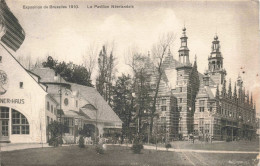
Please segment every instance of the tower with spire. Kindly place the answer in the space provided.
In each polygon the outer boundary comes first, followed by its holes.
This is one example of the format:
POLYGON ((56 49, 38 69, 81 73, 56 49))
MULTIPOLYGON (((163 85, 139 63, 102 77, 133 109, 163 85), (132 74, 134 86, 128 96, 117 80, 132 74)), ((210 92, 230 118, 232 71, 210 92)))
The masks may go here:
POLYGON ((220 51, 220 42, 217 35, 215 35, 214 40, 212 42, 211 52, 209 57, 208 58, 208 68, 209 74, 214 82, 217 84, 223 84, 225 78, 226 72, 226 71, 223 67, 223 59, 222 55, 220 51))
POLYGON ((176 91, 175 96, 177 97, 177 101, 178 107, 180 113, 179 130, 179 134, 181 134, 184 136, 188 136, 193 130, 193 115, 195 108, 195 100, 198 89, 194 88, 195 87, 199 87, 199 84, 198 80, 199 80, 196 61, 194 62, 194 66, 193 68, 191 62, 190 64, 189 55, 189 51, 187 43, 186 29, 185 26, 182 30, 182 36, 180 37, 181 43, 181 45, 178 52, 179 52, 179 59, 177 67, 176 65, 177 74, 176 87, 176 91))

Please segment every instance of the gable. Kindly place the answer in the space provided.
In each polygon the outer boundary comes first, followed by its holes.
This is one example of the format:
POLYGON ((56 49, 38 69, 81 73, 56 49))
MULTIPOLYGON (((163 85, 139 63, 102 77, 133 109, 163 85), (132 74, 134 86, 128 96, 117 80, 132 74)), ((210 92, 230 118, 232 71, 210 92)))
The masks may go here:
POLYGON ((5 97, 12 98, 15 96, 17 98, 22 98, 27 95, 28 96, 33 94, 38 95, 40 94, 45 95, 47 94, 42 86, 29 74, 26 70, 14 57, 1 43, 0 46, 0 56, 2 56, 2 60, 0 64, 1 77, 5 76, 6 78, 5 82, 2 77, 1 81, 0 88, 1 88, 0 92, 6 91, 4 94, 0 95, 1 98, 5 97))

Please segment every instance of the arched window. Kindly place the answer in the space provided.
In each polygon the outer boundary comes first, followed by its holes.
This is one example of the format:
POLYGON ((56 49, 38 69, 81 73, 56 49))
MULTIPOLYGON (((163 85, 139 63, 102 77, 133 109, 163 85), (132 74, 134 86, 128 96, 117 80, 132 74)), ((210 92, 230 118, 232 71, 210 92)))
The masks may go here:
POLYGON ((27 119, 24 115, 17 111, 13 109, 12 110, 12 134, 29 134, 29 124, 27 119))

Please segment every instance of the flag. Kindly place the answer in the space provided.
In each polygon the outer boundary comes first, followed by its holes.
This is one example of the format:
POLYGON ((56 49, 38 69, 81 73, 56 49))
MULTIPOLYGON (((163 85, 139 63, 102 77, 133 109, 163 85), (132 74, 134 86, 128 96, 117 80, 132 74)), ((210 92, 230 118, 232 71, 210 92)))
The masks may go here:
POLYGON ((3 43, 7 46, 14 51, 16 51, 19 49, 23 42, 25 38, 25 33, 18 20, 17 19, 10 10, 5 1, 6 0, 0 0, 0 34, 1 42, 3 43))

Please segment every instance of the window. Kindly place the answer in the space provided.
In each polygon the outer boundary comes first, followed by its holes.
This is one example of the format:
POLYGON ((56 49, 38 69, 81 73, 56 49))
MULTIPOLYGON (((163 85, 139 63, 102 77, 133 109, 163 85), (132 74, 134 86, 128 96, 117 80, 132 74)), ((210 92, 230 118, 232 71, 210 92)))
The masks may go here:
POLYGON ((2 56, 0 56, 0 63, 2 63, 2 56))
POLYGON ((179 92, 182 92, 183 91, 181 86, 179 89, 179 92))
POLYGON ((166 117, 161 117, 161 123, 166 123, 166 117))
POLYGON ((199 107, 200 111, 200 112, 204 112, 204 107, 199 107))
POLYGON ((47 103, 47 109, 49 112, 50 109, 50 105, 48 101, 47 103))
POLYGON ((0 118, 3 119, 9 119, 9 108, 5 107, 1 107, 1 111, 0 118))
POLYGON ((67 97, 66 99, 65 97, 64 102, 64 104, 67 106, 69 102, 67 97))
POLYGON ((20 82, 19 85, 22 90, 23 88, 23 82, 20 82))
POLYGON ((166 106, 161 106, 161 111, 166 111, 166 106))
POLYGON ((57 111, 55 107, 54 108, 54 114, 57 115, 57 111))
POLYGON ((53 105, 51 105, 51 113, 53 113, 53 105))
POLYGON ((182 98, 179 98, 179 103, 182 103, 182 98))
POLYGON ((180 113, 182 111, 182 107, 179 107, 178 110, 180 113))
POLYGON ((47 124, 50 124, 50 119, 48 115, 47 118, 47 124))
POLYGON ((165 105, 166 103, 166 99, 162 99, 162 104, 165 105))
POLYGON ((24 115, 17 111, 12 109, 12 134, 29 134, 29 124, 27 119, 24 115))
POLYGON ((78 107, 78 100, 76 100, 76 107, 78 107))

